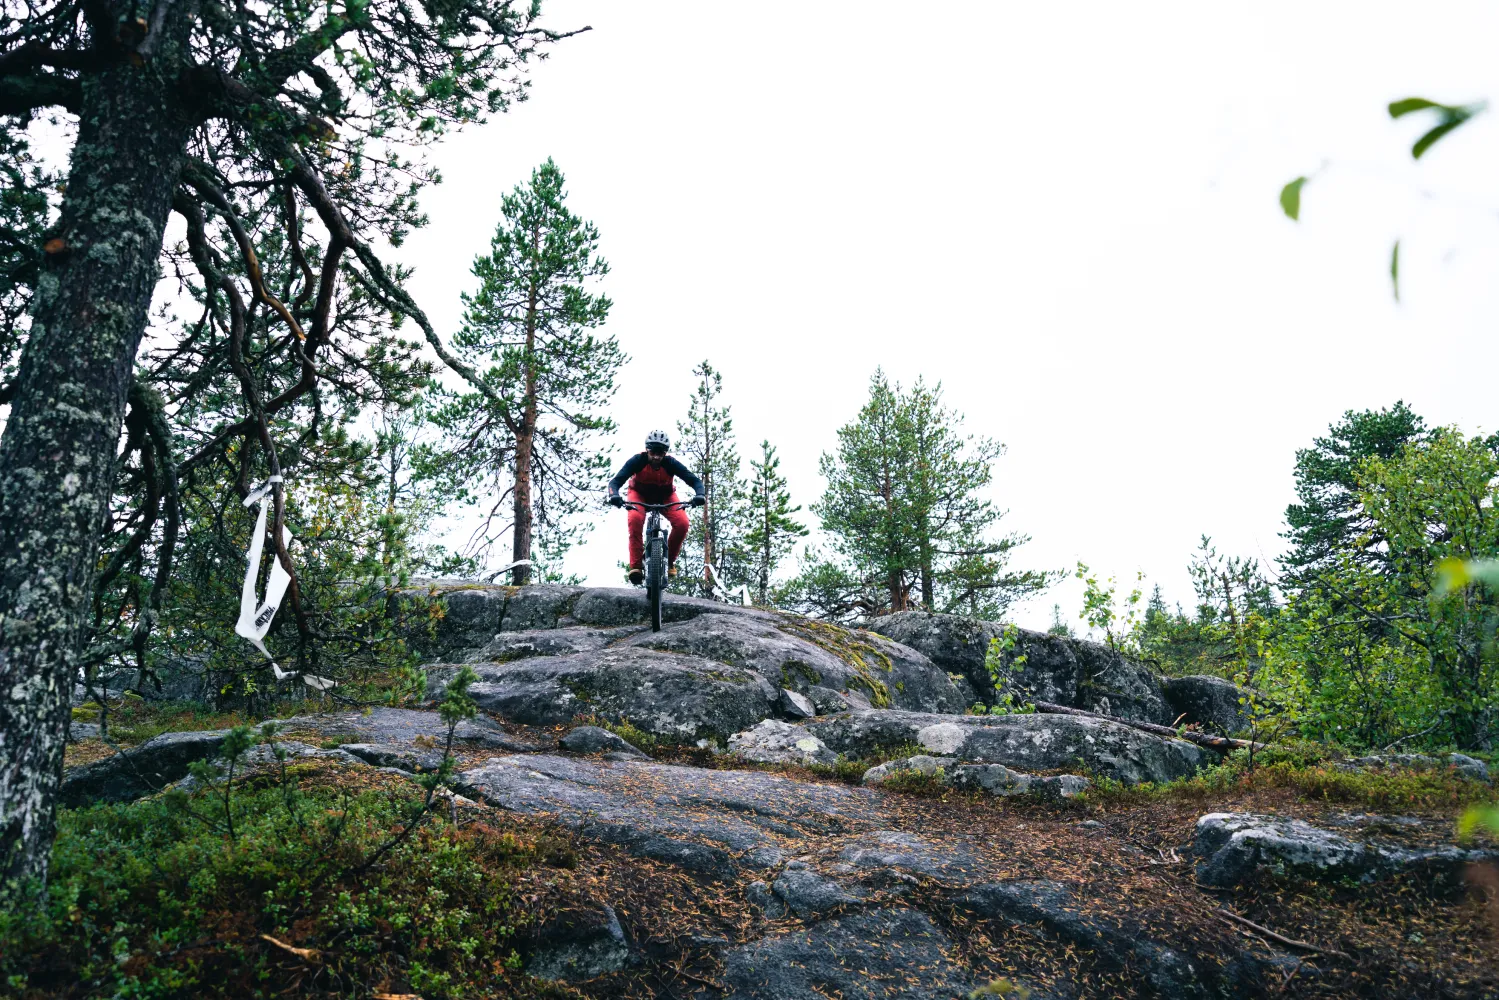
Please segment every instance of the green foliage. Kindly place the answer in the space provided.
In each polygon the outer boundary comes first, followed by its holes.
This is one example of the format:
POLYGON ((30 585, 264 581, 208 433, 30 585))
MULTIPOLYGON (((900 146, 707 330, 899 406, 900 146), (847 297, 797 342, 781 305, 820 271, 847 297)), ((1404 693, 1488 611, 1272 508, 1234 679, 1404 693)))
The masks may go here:
MULTIPOLYGON (((281 626, 271 648, 296 672, 345 675, 364 657, 386 664, 402 658, 377 591, 341 573, 370 551, 375 515, 352 509, 364 463, 352 446, 362 411, 408 406, 435 370, 397 330, 414 319, 444 360, 454 361, 401 285, 410 272, 385 266, 373 246, 397 246, 423 219, 417 193, 437 176, 418 151, 450 128, 481 120, 525 96, 525 64, 556 34, 538 28, 539 3, 502 0, 352 0, 348 3, 98 5, 85 17, 74 2, 43 0, 0 8, 0 89, 6 96, 0 143, 0 241, 19 233, 25 244, 1 250, 0 399, 53 417, 6 426, 3 476, 27 478, 33 512, 6 526, 8 548, 21 531, 27 563, 0 587, 6 612, 28 607, 38 636, 24 665, 40 698, 27 723, 3 736, 6 773, 28 780, 51 770, 58 758, 37 719, 56 718, 75 671, 142 684, 163 666, 207 673, 237 695, 262 697, 273 688, 263 661, 230 631, 245 515, 237 503, 258 483, 285 473, 293 504, 326 489, 342 494, 326 533, 307 528, 319 506, 289 514, 276 487, 276 541, 285 516, 302 547, 287 568, 321 564, 294 579, 283 614, 296 633, 289 644, 281 626), (17 143, 30 117, 64 108, 80 118, 61 193, 65 231, 33 239, 52 180, 23 159, 17 143), (52 487, 107 505, 85 516, 36 520, 52 487), (54 433, 78 447, 42 468, 19 456, 54 433), (64 356, 75 359, 78 390, 60 410, 56 387, 64 356), (65 581, 74 593, 65 601, 17 597, 37 583, 65 581), (142 297, 162 275, 177 282, 160 298, 170 304, 149 318, 142 297), (35 293, 29 312, 63 318, 31 325, 14 314, 35 293), (52 759, 47 766, 14 755, 18 743, 52 759), (29 362, 9 372, 21 340, 29 362)), ((28 866, 45 859, 54 780, 42 778, 26 798, 23 846, 28 866)))
POLYGON ((821 777, 832 778, 852 785, 861 785, 863 776, 870 768, 894 760, 901 760, 920 755, 929 755, 930 750, 914 742, 873 752, 868 756, 851 758, 840 754, 837 761, 830 765, 814 763, 808 765, 808 770, 821 777))
POLYGON ((1390 272, 1394 299, 1398 304, 1400 297, 1399 273, 1400 255, 1400 241, 1398 238, 1392 246, 1390 272))
MULTIPOLYGON (((1060 604, 1054 604, 1052 610, 1052 620, 1046 631, 1052 635, 1065 638, 1076 638, 1075 633, 1070 624, 1063 618, 1060 604)), ((1154 598, 1159 598, 1161 593, 1158 585, 1155 590, 1154 598)))
POLYGON ((1305 176, 1300 176, 1289 182, 1283 187, 1280 193, 1279 200, 1284 213, 1294 221, 1299 221, 1302 188, 1309 179, 1305 176))
MULTIPOLYGON (((604 408, 612 401, 618 372, 627 359, 613 338, 590 333, 606 321, 613 302, 592 288, 610 269, 599 253, 600 232, 566 207, 565 177, 550 158, 501 201, 502 215, 487 255, 477 256, 471 270, 480 283, 477 292, 463 295, 464 317, 452 344, 464 361, 477 369, 488 392, 473 389, 442 402, 433 417, 447 437, 429 461, 453 482, 459 499, 471 503, 502 498, 487 509, 474 554, 482 558, 509 531, 512 559, 533 559, 533 533, 553 566, 588 526, 574 520, 592 498, 595 482, 608 471, 610 455, 592 443, 616 426, 604 408)), ((512 570, 513 584, 534 579, 530 567, 512 570)))
POLYGON ((1092 804, 1126 806, 1159 799, 1198 802, 1220 799, 1225 795, 1255 791, 1284 790, 1303 800, 1344 804, 1377 810, 1452 810, 1493 803, 1496 792, 1490 785, 1461 777, 1449 769, 1429 770, 1399 769, 1341 770, 1325 758, 1326 748, 1315 744, 1297 744, 1288 754, 1271 754, 1263 764, 1258 754, 1252 767, 1246 754, 1236 751, 1224 763, 1170 783, 1127 786, 1107 778, 1096 777, 1084 800, 1092 804))
POLYGON ((747 540, 751 519, 749 488, 743 476, 730 406, 722 405, 722 374, 705 359, 692 370, 699 381, 691 397, 687 416, 678 422, 675 448, 681 461, 702 478, 707 494, 707 506, 691 514, 691 526, 679 558, 679 576, 671 587, 676 592, 704 597, 725 596, 711 580, 705 567, 711 564, 725 592, 756 583, 755 555, 747 540))
POLYGON ((360 861, 409 816, 410 792, 366 791, 350 794, 319 787, 303 793, 296 812, 286 810, 282 788, 266 787, 237 794, 235 840, 161 798, 63 812, 41 911, 20 907, 0 912, 0 972, 21 995, 59 995, 78 983, 90 983, 98 994, 149 998, 339 994, 358 983, 365 990, 394 981, 430 997, 490 996, 496 990, 524 990, 515 946, 517 934, 532 918, 512 886, 522 870, 543 861, 567 857, 567 846, 527 830, 502 831, 471 823, 459 830, 437 821, 393 850, 385 865, 354 876, 360 861), (296 962, 260 935, 315 952, 314 961, 296 962))
POLYGON ((1187 614, 1179 604, 1173 609, 1167 606, 1160 585, 1155 585, 1133 637, 1142 658, 1168 677, 1201 674, 1225 677, 1232 672, 1232 652, 1223 645, 1220 624, 1213 620, 1203 621, 1200 615, 1187 614))
POLYGON ((1454 591, 1477 583, 1493 589, 1499 589, 1499 560, 1491 559, 1466 560, 1449 557, 1439 562, 1436 568, 1438 580, 1436 591, 1437 597, 1444 597, 1454 591))
POLYGON ((1421 98, 1408 98, 1389 103, 1388 110, 1391 118, 1396 119, 1412 113, 1430 111, 1437 118, 1437 124, 1417 139, 1411 150, 1413 159, 1418 159, 1442 138, 1487 108, 1486 102, 1477 102, 1467 105, 1446 105, 1421 98))
POLYGON ((1470 807, 1459 820, 1458 829, 1458 836, 1463 839, 1470 838, 1478 829, 1485 829, 1495 834, 1499 834, 1499 806, 1488 806, 1484 807, 1470 807))
POLYGON ((647 755, 654 756, 680 745, 680 741, 675 741, 638 728, 627 719, 612 721, 595 716, 583 716, 574 721, 578 723, 597 726, 617 735, 647 755))
POLYGON ((1012 714, 1032 714, 1036 711, 1034 701, 1024 700, 1032 693, 1019 682, 1027 662, 1027 655, 1014 653, 1019 635, 1019 628, 1013 624, 1005 626, 1000 635, 992 637, 986 650, 985 669, 995 688, 995 701, 993 705, 976 704, 970 708, 971 714, 1007 715, 1012 714))
POLYGON ((1028 1000, 1032 993, 1027 987, 1017 984, 1006 978, 998 978, 968 993, 968 1000, 982 1000, 986 997, 1006 997, 1015 1000, 1028 1000))
POLYGON ((1296 586, 1343 557, 1351 557, 1359 564, 1383 570, 1386 558, 1383 540, 1363 506, 1357 483, 1358 469, 1368 458, 1393 459, 1411 443, 1421 441, 1428 435, 1423 419, 1400 400, 1387 409, 1346 412, 1324 437, 1315 438, 1311 447, 1296 451, 1294 476, 1297 501, 1286 508, 1288 551, 1280 560, 1285 586, 1296 586))
POLYGON ((810 763, 807 768, 815 775, 836 780, 850 785, 861 785, 864 773, 875 764, 863 759, 848 759, 841 755, 834 764, 810 763))
POLYGON ((871 380, 869 398, 856 419, 839 430, 837 451, 822 456, 821 471, 829 486, 814 509, 835 541, 838 573, 821 571, 819 581, 830 584, 839 574, 855 584, 839 603, 855 608, 862 601, 879 601, 869 612, 898 612, 914 606, 984 618, 998 618, 1012 601, 1044 589, 1054 576, 1046 572, 1006 570, 1011 551, 1029 539, 1015 533, 996 538, 992 532, 1004 513, 985 497, 992 482, 992 465, 1004 448, 992 439, 962 435, 962 417, 943 406, 940 386, 929 387, 919 379, 907 391, 877 370, 871 380))
POLYGON ((881 789, 911 795, 941 798, 953 793, 953 789, 947 784, 944 769, 939 767, 929 774, 911 769, 897 769, 886 777, 880 784, 881 789))
POLYGON ((8 385, 15 376, 19 352, 29 326, 26 316, 31 294, 42 268, 47 228, 52 211, 48 191, 57 181, 34 160, 25 131, 7 124, 0 126, 0 386, 8 385))
POLYGON ((478 710, 467 689, 478 677, 467 665, 449 682, 438 713, 450 729, 442 766, 416 779, 424 797, 403 781, 390 791, 348 789, 353 776, 343 775, 341 792, 320 781, 302 788, 306 765, 290 764, 274 724, 233 726, 217 759, 193 762, 189 789, 131 803, 64 812, 41 907, 0 911, 0 972, 14 985, 46 992, 54 986, 83 979, 123 997, 268 996, 289 988, 308 993, 338 993, 352 982, 370 986, 399 980, 432 997, 484 996, 513 981, 520 963, 513 938, 529 917, 510 886, 520 869, 542 861, 570 864, 571 848, 545 833, 499 832, 477 823, 462 831, 444 825, 431 809, 435 792, 452 778, 452 730, 478 710), (312 980, 295 979, 282 960, 289 949, 298 949, 312 980), (268 747, 273 766, 246 777, 249 754, 268 747))
POLYGON ((1083 606, 1079 616, 1089 628, 1101 631, 1109 648, 1120 652, 1137 653, 1133 640, 1140 613, 1138 606, 1144 594, 1139 585, 1144 579, 1144 572, 1137 573, 1137 585, 1120 599, 1116 577, 1110 577, 1102 583, 1087 565, 1079 561, 1076 566, 1075 577, 1084 583, 1083 606))
POLYGON ((1168 608, 1158 585, 1154 589, 1142 615, 1133 620, 1124 647, 1168 676, 1203 674, 1231 679, 1241 686, 1251 686, 1263 656, 1264 645, 1278 628, 1280 613, 1273 588, 1254 559, 1219 555, 1210 538, 1204 535, 1188 566, 1198 600, 1194 614, 1185 613, 1179 605, 1173 610, 1168 608))
MULTIPOLYGON (((414 19, 402 1, 370 0, 345 10, 298 2, 257 11, 252 30, 217 9, 160 7, 162 44, 149 58, 165 79, 200 72, 243 95, 227 102, 201 94, 217 110, 190 132, 195 162, 173 184, 185 241, 165 249, 162 271, 174 277, 186 318, 163 310, 136 361, 111 513, 103 525, 99 568, 83 664, 87 672, 149 685, 162 673, 207 673, 224 697, 263 699, 276 692, 267 667, 232 631, 249 519, 234 501, 272 473, 286 475, 286 516, 296 580, 267 644, 286 666, 348 682, 370 667, 384 671, 410 670, 382 607, 382 588, 437 554, 404 551, 442 497, 423 510, 400 494, 413 479, 398 461, 386 480, 389 436, 373 444, 361 430, 361 417, 372 409, 398 414, 424 391, 435 368, 397 331, 408 316, 426 322, 398 285, 407 272, 386 269, 368 247, 371 241, 396 245, 423 220, 415 195, 435 174, 408 155, 454 124, 476 120, 524 95, 520 68, 543 39, 527 6, 464 0, 414 19), (163 40, 191 36, 193 43, 181 50, 163 40)), ((31 7, 10 43, 30 38, 45 61, 47 44, 88 46, 66 38, 83 25, 64 4, 31 7)), ((46 197, 32 170, 7 201, 34 219, 46 197)), ((118 61, 106 58, 78 72, 83 81, 118 61)), ((67 190, 87 196, 90 180, 70 178, 67 190)), ((144 195, 120 193, 132 205, 144 195)))
POLYGON ((470 665, 464 664, 447 683, 442 701, 439 706, 439 718, 451 728, 461 722, 476 717, 478 713, 477 703, 469 693, 469 687, 480 679, 470 665))
POLYGON ((826 554, 817 547, 809 547, 803 554, 798 574, 773 590, 771 603, 777 607, 811 617, 845 625, 880 614, 885 606, 880 593, 874 582, 859 574, 848 561, 833 554, 826 554))
POLYGON ((744 538, 745 547, 752 553, 756 582, 756 602, 764 607, 770 600, 770 584, 777 568, 794 547, 798 539, 805 537, 809 530, 793 516, 802 509, 799 505, 792 506, 787 480, 780 472, 780 461, 775 449, 767 440, 762 440, 760 460, 751 460, 752 475, 747 495, 748 529, 744 538))
POLYGON ((1444 586, 1441 567, 1490 558, 1499 548, 1499 521, 1493 514, 1499 468, 1493 442, 1443 428, 1391 457, 1370 456, 1354 471, 1358 504, 1371 529, 1291 596, 1262 675, 1272 697, 1293 710, 1304 734, 1360 746, 1381 746, 1398 741, 1431 746, 1483 747, 1493 738, 1499 697, 1499 661, 1493 643, 1499 593, 1477 577, 1461 587, 1444 586), (1364 556, 1372 536, 1380 539, 1378 558, 1364 556))
MULTIPOLYGON (((1465 105, 1446 105, 1426 99, 1413 97, 1391 102, 1388 106, 1388 113, 1393 120, 1412 114, 1428 112, 1436 119, 1436 123, 1416 139, 1411 148, 1412 159, 1418 160, 1440 140, 1487 108, 1487 102, 1480 101, 1465 105)), ((1301 208, 1301 191, 1309 178, 1301 175, 1284 185, 1279 196, 1280 205, 1284 213, 1293 220, 1298 220, 1301 208)), ((1396 239, 1392 247, 1389 269, 1393 297, 1397 304, 1400 300, 1400 240, 1396 239)))
MULTIPOLYGON (((307 633, 303 634, 289 597, 265 642, 273 653, 308 672, 331 677, 365 695, 396 700, 414 693, 419 681, 415 656, 405 645, 402 623, 425 616, 425 601, 414 593, 396 599, 389 590, 443 554, 435 548, 412 547, 408 542, 437 512, 429 497, 413 498, 404 483, 393 492, 377 446, 332 432, 306 444, 297 457, 309 474, 291 476, 286 511, 307 633)), ((147 670, 135 683, 153 685, 155 675, 186 671, 207 676, 221 703, 235 702, 263 714, 288 695, 308 693, 294 681, 276 682, 263 658, 232 631, 240 605, 240 583, 254 519, 236 503, 225 513, 222 492, 232 492, 231 483, 206 477, 182 498, 184 529, 179 537, 173 573, 166 583, 156 639, 143 658, 147 670)), ((130 623, 101 619, 91 656, 102 671, 121 654, 135 658, 126 627, 130 623)), ((121 574, 120 587, 108 599, 128 603, 137 586, 151 588, 148 577, 121 574)), ((265 552, 262 577, 274 554, 265 552)))

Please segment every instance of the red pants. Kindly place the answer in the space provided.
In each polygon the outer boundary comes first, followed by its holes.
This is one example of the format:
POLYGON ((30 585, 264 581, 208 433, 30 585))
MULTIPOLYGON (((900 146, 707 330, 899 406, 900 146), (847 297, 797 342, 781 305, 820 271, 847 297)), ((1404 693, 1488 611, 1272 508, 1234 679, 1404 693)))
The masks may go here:
MULTIPOLYGON (((634 567, 643 567, 644 534, 643 533, 647 512, 643 510, 627 510, 627 519, 629 538, 629 566, 634 567)), ((685 510, 677 508, 662 513, 670 525, 668 544, 668 560, 674 564, 691 526, 685 510)), ((624 498, 633 503, 647 502, 634 490, 627 490, 624 498)), ((673 492, 663 503, 675 503, 679 501, 673 492)))

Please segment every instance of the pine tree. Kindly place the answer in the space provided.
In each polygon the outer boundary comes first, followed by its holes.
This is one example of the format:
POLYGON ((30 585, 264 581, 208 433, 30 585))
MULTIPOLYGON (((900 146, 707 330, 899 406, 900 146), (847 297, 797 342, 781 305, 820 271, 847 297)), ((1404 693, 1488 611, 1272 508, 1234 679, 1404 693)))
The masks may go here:
POLYGON ((675 590, 710 597, 719 594, 708 568, 712 567, 725 590, 732 590, 749 582, 749 567, 744 542, 743 510, 746 491, 730 408, 719 403, 722 392, 722 375, 706 359, 692 370, 699 380, 689 404, 688 416, 677 425, 679 459, 703 479, 708 505, 692 518, 692 526, 679 559, 679 575, 675 590))
POLYGON ((1054 602, 1052 610, 1052 618, 1051 623, 1047 630, 1048 634, 1066 638, 1075 638, 1075 634, 1070 624, 1063 618, 1060 604, 1054 602))
POLYGON ((802 507, 792 505, 787 481, 779 471, 780 461, 773 446, 766 440, 762 440, 760 461, 750 461, 752 473, 748 493, 747 515, 748 529, 745 535, 745 545, 753 554, 757 603, 763 606, 768 604, 771 580, 778 565, 792 551, 798 539, 808 535, 808 529, 793 517, 802 507))
MULTIPOLYGON (((612 398, 615 379, 626 358, 613 338, 587 333, 605 322, 612 302, 589 288, 608 273, 608 265, 598 254, 599 230, 567 209, 563 174, 550 158, 533 172, 529 182, 505 197, 490 253, 474 260, 473 272, 482 284, 474 295, 466 295, 463 325, 453 342, 462 358, 476 366, 487 364, 481 375, 491 392, 468 392, 439 411, 438 420, 453 435, 455 452, 467 477, 491 479, 502 498, 508 481, 512 561, 533 560, 539 528, 545 532, 553 564, 578 529, 567 524, 608 464, 608 454, 590 449, 591 440, 615 425, 598 410, 612 398)), ((532 565, 517 565, 511 572, 511 585, 522 585, 533 577, 532 565)))
POLYGON ((836 550, 855 566, 861 579, 884 591, 890 614, 906 610, 912 569, 920 564, 919 545, 912 516, 909 487, 915 462, 908 433, 903 425, 902 404, 898 388, 892 385, 881 369, 871 377, 869 397, 855 421, 839 429, 837 452, 822 455, 819 470, 828 484, 821 500, 813 508, 825 529, 836 538, 836 550))
MULTIPOLYGON (((308 455, 349 452, 333 436, 343 413, 371 404, 370 383, 405 382, 424 365, 388 333, 393 321, 413 320, 438 356, 468 377, 378 249, 396 245, 423 220, 415 199, 432 175, 419 150, 447 131, 500 111, 526 92, 525 63, 558 34, 537 27, 537 4, 468 0, 414 8, 402 0, 370 0, 342 7, 299 1, 233 7, 162 0, 75 2, 8 3, 0 17, 0 154, 10 157, 33 114, 75 114, 66 179, 40 245, 31 238, 52 179, 6 165, 0 238, 25 237, 0 280, 0 399, 11 406, 0 450, 0 686, 9 696, 0 706, 0 879, 45 877, 64 751, 68 693, 81 669, 100 592, 129 578, 139 594, 119 605, 134 622, 136 656, 153 636, 152 620, 200 498, 213 495, 222 531, 223 488, 237 495, 283 470, 277 450, 308 455), (196 322, 163 321, 139 355, 161 274, 171 273, 204 308, 196 322), (169 232, 186 241, 163 260, 169 232)), ((288 601, 300 635, 299 660, 320 642, 282 539, 287 489, 273 485, 275 555, 293 575, 288 601)))
POLYGON ((1053 575, 1037 571, 1009 572, 1005 569, 1011 551, 1030 537, 1013 533, 994 538, 992 532, 1005 513, 984 496, 991 486, 994 462, 1005 453, 1003 444, 988 438, 962 434, 963 417, 943 406, 941 386, 928 387, 920 378, 902 398, 902 419, 908 433, 913 461, 910 501, 919 557, 917 569, 922 607, 929 611, 960 612, 975 618, 1000 618, 1012 601, 1045 588, 1053 575))
POLYGON ((993 531, 1004 514, 984 496, 992 481, 992 466, 1004 447, 991 439, 962 435, 963 418, 942 405, 940 385, 928 388, 920 379, 908 392, 877 371, 871 381, 869 399, 856 420, 838 431, 838 452, 823 456, 821 470, 829 486, 816 508, 825 529, 838 538, 838 551, 856 568, 864 585, 877 585, 885 592, 890 613, 906 610, 916 602, 928 610, 965 613, 973 617, 999 618, 1012 601, 1044 589, 1057 574, 1040 571, 1011 572, 1006 567, 1012 551, 1029 539, 1016 533, 995 537, 993 531), (911 601, 911 588, 918 588, 918 602, 911 601))

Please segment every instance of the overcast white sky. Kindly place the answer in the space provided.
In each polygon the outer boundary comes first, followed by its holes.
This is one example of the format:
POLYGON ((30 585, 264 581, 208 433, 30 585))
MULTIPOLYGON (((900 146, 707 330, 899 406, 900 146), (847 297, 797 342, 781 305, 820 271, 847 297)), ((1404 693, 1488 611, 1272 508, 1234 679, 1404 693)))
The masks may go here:
MULTIPOLYGON (((593 26, 536 69, 531 101, 438 147, 445 183, 423 198, 432 223, 400 252, 417 269, 411 290, 443 331, 455 328, 473 256, 487 249, 502 195, 550 155, 567 174, 572 208, 600 226, 615 308, 607 328, 631 355, 614 409, 621 458, 655 425, 674 426, 689 400, 692 364, 706 357, 721 369, 744 451, 765 436, 780 448, 796 500, 809 505, 821 492, 817 459, 862 403, 871 371, 941 382, 970 429, 1007 443, 993 491, 1010 527, 1033 535, 1017 565, 1068 568, 1079 559, 1122 578, 1142 569, 1175 600, 1192 603, 1185 562, 1205 531, 1227 552, 1274 559, 1295 453, 1343 412, 1406 400, 1432 422, 1493 430, 1499 282, 1499 118, 1493 112, 1460 129, 1413 166, 1407 150, 1426 122, 1388 120, 1385 103, 1414 94, 1452 103, 1499 97, 1499 9, 1487 4, 1388 4, 635 3, 546 0, 551 27, 593 26), (1289 222, 1276 205, 1283 183, 1327 164, 1305 189, 1302 223, 1289 222), (1402 304, 1392 301, 1387 263, 1393 239, 1402 238, 1402 304)), ((570 566, 594 583, 616 583, 624 518, 608 514, 570 566)), ((1046 624, 1053 599, 1075 616, 1079 596, 1068 584, 1016 613, 1021 624, 1046 624)))

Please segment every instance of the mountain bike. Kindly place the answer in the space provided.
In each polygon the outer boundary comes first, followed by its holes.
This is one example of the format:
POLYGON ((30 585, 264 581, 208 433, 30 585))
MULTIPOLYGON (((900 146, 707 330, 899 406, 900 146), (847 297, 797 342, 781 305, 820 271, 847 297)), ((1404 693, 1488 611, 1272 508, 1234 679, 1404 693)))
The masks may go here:
POLYGON ((653 632, 660 632, 662 617, 662 596, 666 586, 668 570, 667 545, 667 532, 663 527, 662 513, 674 509, 686 509, 693 505, 689 502, 678 501, 666 504, 649 504, 624 501, 623 508, 627 510, 643 510, 648 512, 645 530, 644 565, 644 581, 650 613, 650 624, 653 632))

